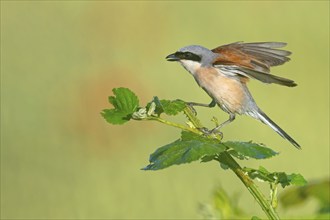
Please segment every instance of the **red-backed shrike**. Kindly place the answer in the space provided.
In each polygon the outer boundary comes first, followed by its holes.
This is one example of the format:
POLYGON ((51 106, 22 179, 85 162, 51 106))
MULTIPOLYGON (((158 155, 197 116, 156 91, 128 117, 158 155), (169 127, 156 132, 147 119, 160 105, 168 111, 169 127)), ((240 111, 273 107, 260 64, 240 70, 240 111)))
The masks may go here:
POLYGON ((274 122, 258 107, 246 85, 250 78, 259 80, 264 83, 273 83, 285 86, 292 87, 297 85, 294 81, 284 78, 276 76, 270 74, 270 67, 280 65, 290 60, 287 56, 292 53, 286 50, 274 49, 284 47, 287 43, 275 42, 249 43, 238 42, 218 47, 212 50, 196 45, 184 47, 166 57, 167 61, 178 61, 188 71, 192 74, 199 86, 203 88, 212 99, 211 104, 190 103, 193 105, 213 107, 217 104, 221 109, 229 114, 229 119, 212 130, 213 132, 234 120, 236 114, 245 114, 261 121, 269 126, 281 136, 291 142, 295 147, 300 149, 300 145, 274 122))

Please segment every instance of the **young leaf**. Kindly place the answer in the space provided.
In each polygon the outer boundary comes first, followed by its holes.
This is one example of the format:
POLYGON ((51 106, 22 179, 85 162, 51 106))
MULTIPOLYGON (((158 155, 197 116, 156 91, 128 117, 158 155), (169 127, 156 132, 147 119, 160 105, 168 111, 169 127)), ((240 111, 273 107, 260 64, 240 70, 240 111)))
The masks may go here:
POLYGON ((274 176, 267 170, 264 167, 260 166, 259 169, 245 168, 244 169, 247 173, 252 179, 257 179, 261 181, 265 181, 270 182, 270 183, 275 182, 274 176))
POLYGON ((185 163, 189 163, 200 159, 206 156, 211 156, 222 152, 226 150, 225 146, 217 140, 208 138, 189 132, 183 131, 180 138, 174 142, 159 148, 152 154, 150 156, 150 164, 142 169, 147 170, 157 170, 165 168, 176 164, 177 165, 185 163))
POLYGON ((153 104, 154 106, 153 113, 158 115, 158 116, 162 113, 164 112, 163 107, 161 103, 161 102, 157 96, 154 96, 152 101, 147 104, 146 108, 149 112, 151 109, 150 109, 153 104))
POLYGON ((289 185, 293 185, 302 186, 306 184, 307 182, 302 175, 298 174, 291 174, 289 175, 283 172, 274 172, 272 173, 265 169, 264 167, 260 166, 259 169, 245 168, 244 169, 251 178, 269 182, 271 183, 280 184, 284 188, 289 185))
POLYGON ((183 110, 186 106, 184 101, 180 100, 172 100, 174 101, 166 100, 160 100, 161 103, 165 114, 170 115, 176 115, 183 110))
POLYGON ((114 109, 104 109, 101 113, 101 114, 106 120, 108 122, 112 124, 122 124, 130 120, 131 119, 131 115, 137 110, 139 105, 139 101, 136 95, 130 90, 126 88, 115 88, 112 90, 115 96, 111 96, 109 97, 109 101, 114 107, 114 109))
POLYGON ((105 119, 108 123, 113 124, 122 124, 130 120, 130 116, 126 112, 122 112, 115 109, 104 109, 101 113, 101 114, 105 119))
POLYGON ((172 115, 172 116, 176 115, 183 110, 186 106, 184 101, 180 100, 159 100, 159 99, 156 95, 151 102, 147 104, 147 109, 149 110, 150 106, 151 108, 152 102, 155 106, 154 113, 158 115, 158 116, 162 113, 164 113, 168 115, 172 115))
POLYGON ((278 181, 284 189, 285 186, 291 185, 304 186, 307 182, 301 174, 291 174, 289 175, 283 172, 275 172, 277 173, 273 173, 278 177, 278 181))
POLYGON ((269 158, 278 154, 278 153, 269 148, 263 146, 259 144, 250 142, 235 142, 230 141, 222 143, 233 150, 228 151, 233 156, 237 157, 239 159, 249 158, 260 159, 264 159, 269 158))
POLYGON ((307 184, 307 182, 301 174, 290 174, 292 175, 288 175, 289 179, 290 179, 290 183, 293 185, 299 186, 303 186, 307 184))

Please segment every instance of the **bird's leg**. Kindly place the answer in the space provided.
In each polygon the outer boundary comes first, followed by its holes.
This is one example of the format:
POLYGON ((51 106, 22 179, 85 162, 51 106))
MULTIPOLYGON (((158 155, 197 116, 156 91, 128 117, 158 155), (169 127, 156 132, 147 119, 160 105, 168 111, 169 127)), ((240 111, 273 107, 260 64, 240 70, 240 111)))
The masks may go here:
POLYGON ((211 130, 211 134, 212 133, 218 130, 222 127, 225 126, 225 125, 230 123, 235 120, 235 114, 229 113, 229 119, 225 121, 213 129, 211 130))
POLYGON ((194 110, 194 106, 208 107, 211 108, 216 106, 216 103, 214 99, 212 99, 211 103, 207 104, 199 103, 192 102, 188 102, 186 103, 194 113, 196 116, 197 114, 197 113, 195 109, 194 110))
POLYGON ((216 105, 216 103, 214 99, 212 99, 211 103, 207 104, 199 103, 192 102, 188 102, 187 104, 192 107, 195 106, 209 107, 212 108, 210 107, 215 107, 216 105))
POLYGON ((218 131, 219 129, 227 124, 231 123, 234 119, 235 121, 235 114, 230 113, 229 115, 229 119, 225 121, 219 125, 215 127, 215 128, 211 130, 207 130, 206 128, 200 128, 200 132, 201 130, 204 134, 208 134, 217 133, 221 135, 221 137, 223 136, 222 132, 218 131))

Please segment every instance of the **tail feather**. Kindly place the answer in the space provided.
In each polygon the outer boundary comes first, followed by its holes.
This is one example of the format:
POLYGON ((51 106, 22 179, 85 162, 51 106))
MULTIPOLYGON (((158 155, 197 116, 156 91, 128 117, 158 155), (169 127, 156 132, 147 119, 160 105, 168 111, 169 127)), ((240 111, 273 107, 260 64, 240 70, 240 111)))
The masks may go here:
POLYGON ((269 126, 282 137, 287 140, 291 142, 297 149, 301 149, 301 146, 292 138, 282 129, 274 122, 263 112, 260 109, 257 113, 257 118, 265 124, 269 126))

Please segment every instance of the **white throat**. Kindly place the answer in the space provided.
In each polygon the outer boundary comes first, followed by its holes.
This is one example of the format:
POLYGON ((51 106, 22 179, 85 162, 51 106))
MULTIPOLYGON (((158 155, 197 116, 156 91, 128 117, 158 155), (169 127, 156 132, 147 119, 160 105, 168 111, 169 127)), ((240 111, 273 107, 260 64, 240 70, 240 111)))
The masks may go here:
POLYGON ((180 60, 181 65, 189 72, 194 76, 196 72, 201 66, 202 65, 198 62, 190 60, 180 60))

